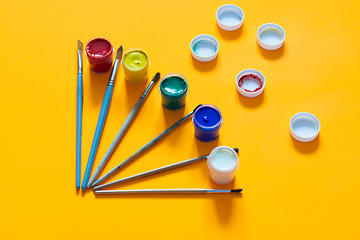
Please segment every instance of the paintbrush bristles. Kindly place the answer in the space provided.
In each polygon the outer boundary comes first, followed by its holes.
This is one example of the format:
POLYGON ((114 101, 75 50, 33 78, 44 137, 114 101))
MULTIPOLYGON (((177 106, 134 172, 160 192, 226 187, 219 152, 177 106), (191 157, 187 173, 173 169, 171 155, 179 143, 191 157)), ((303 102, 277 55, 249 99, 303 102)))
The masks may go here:
POLYGON ((158 71, 153 78, 152 81, 156 83, 160 78, 160 74, 158 71))
POLYGON ((242 192, 243 189, 234 189, 230 191, 232 192, 230 193, 238 193, 242 192))
POLYGON ((78 48, 82 53, 83 51, 83 43, 82 42, 78 40, 78 48))
POLYGON ((123 50, 123 48, 121 45, 117 51, 116 59, 121 59, 122 54, 123 50))
POLYGON ((196 107, 195 107, 193 111, 195 112, 201 105, 202 107, 202 104, 200 104, 196 107))

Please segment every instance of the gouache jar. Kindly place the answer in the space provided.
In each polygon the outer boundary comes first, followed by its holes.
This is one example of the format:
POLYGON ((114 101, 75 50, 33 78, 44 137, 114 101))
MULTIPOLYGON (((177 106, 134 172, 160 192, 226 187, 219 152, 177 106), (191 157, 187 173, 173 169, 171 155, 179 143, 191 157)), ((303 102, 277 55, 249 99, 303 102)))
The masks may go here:
POLYGON ((219 184, 226 184, 231 182, 234 178, 237 170, 239 166, 239 160, 236 152, 232 148, 225 146, 219 146, 214 148, 210 154, 207 158, 207 164, 209 169, 210 177, 213 181, 219 184))
POLYGON ((192 118, 193 126, 194 124, 195 133, 195 137, 201 141, 206 142, 211 142, 218 138, 220 129, 222 125, 223 121, 223 119, 220 110, 216 107, 212 105, 206 104, 197 108, 192 118))
POLYGON ((114 49, 110 41, 107 39, 103 37, 96 37, 91 39, 90 39, 86 45, 85 51, 85 55, 89 61, 89 66, 92 71, 99 73, 103 73, 108 71, 111 69, 113 61, 114 49))
POLYGON ((185 106, 186 102, 186 97, 188 93, 188 89, 189 89, 187 81, 183 75, 176 73, 169 73, 164 76, 161 81, 159 85, 159 90, 162 97, 162 105, 166 108, 170 110, 176 110, 180 109, 185 106))
POLYGON ((130 83, 130 84, 137 85, 144 83, 148 78, 148 71, 150 64, 150 60, 146 51, 140 48, 131 48, 126 51, 125 52, 121 64, 124 71, 126 81, 130 83))

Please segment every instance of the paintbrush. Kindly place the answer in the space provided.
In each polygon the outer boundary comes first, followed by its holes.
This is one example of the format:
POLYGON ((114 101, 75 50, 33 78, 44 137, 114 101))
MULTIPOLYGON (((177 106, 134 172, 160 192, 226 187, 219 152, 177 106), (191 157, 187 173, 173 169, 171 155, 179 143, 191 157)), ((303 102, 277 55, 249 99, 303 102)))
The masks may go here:
POLYGON ((101 190, 95 191, 95 194, 104 194, 102 195, 109 194, 142 194, 163 193, 238 193, 242 192, 243 189, 224 190, 225 189, 199 189, 185 188, 183 189, 147 189, 127 190, 101 190))
POLYGON ((110 146, 106 153, 91 177, 87 185, 87 187, 91 187, 91 186, 97 178, 106 163, 110 158, 120 141, 125 134, 126 131, 132 122, 139 111, 145 100, 148 94, 154 85, 159 79, 160 77, 160 72, 156 73, 154 77, 139 99, 129 114, 110 146))
MULTIPOLYGON (((200 161, 205 159, 210 155, 205 155, 199 157, 179 162, 162 167, 144 172, 115 181, 105 184, 94 187, 94 190, 98 190, 121 183, 127 182, 128 181, 137 179, 163 172, 174 169, 179 168, 183 166, 189 165, 200 161)), ((238 148, 234 148, 234 149, 238 154, 238 148)))
POLYGON ((141 148, 118 165, 92 184, 92 188, 93 187, 104 181, 106 179, 111 175, 117 171, 135 158, 140 154, 144 152, 149 148, 156 143, 161 139, 168 134, 182 123, 187 119, 191 117, 197 108, 201 106, 201 104, 200 104, 193 110, 187 115, 182 118, 174 124, 160 134, 141 148))
POLYGON ((94 136, 89 156, 81 188, 83 190, 85 190, 87 186, 93 164, 99 144, 101 136, 105 123, 106 118, 109 110, 111 99, 113 94, 115 79, 117 71, 122 55, 123 49, 121 45, 117 51, 116 59, 113 66, 108 83, 104 96, 99 116, 94 136))
POLYGON ((82 124, 83 92, 83 63, 82 59, 83 51, 83 44, 82 42, 78 40, 78 49, 77 53, 78 57, 78 66, 77 87, 77 111, 76 132, 76 189, 80 189, 81 179, 81 156, 82 128, 82 124))

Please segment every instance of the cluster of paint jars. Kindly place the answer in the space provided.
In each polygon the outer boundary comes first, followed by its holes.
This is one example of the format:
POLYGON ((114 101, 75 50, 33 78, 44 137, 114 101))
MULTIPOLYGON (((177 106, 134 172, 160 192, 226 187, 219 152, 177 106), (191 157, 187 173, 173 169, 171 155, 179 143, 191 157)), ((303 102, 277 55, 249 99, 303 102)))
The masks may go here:
MULTIPOLYGON (((177 110, 183 108, 186 103, 186 97, 189 90, 189 86, 187 80, 183 75, 176 73, 170 73, 163 76, 159 85, 159 91, 162 97, 162 104, 166 109, 173 110, 177 110)), ((219 131, 223 121, 220 110, 216 107, 211 105, 203 105, 195 111, 192 122, 195 128, 195 135, 200 141, 207 142, 214 141, 219 135, 219 131)), ((144 83, 148 78, 148 71, 150 64, 150 60, 146 51, 140 48, 129 48, 124 54, 121 64, 124 71, 126 81, 132 84, 136 85, 144 83)), ((113 62, 114 49, 110 41, 103 37, 98 37, 90 40, 86 45, 85 54, 89 62, 89 66, 94 72, 103 73, 110 70, 113 62)))
MULTIPOLYGON (((223 123, 223 119, 220 110, 216 107, 209 104, 205 104, 196 108, 192 117, 192 121, 194 128, 195 137, 200 141, 205 142, 212 142, 218 138, 220 129, 223 123)), ((210 176, 216 183, 225 184, 229 182, 234 178, 235 172, 238 167, 239 161, 236 153, 232 148, 221 146, 213 150, 208 159, 208 164, 210 172, 210 176)), ((159 85, 159 90, 162 100, 163 107, 169 110, 178 110, 184 107, 186 103, 186 98, 189 91, 189 86, 185 77, 178 73, 170 73, 163 76, 159 85)), ((150 60, 146 51, 140 48, 130 48, 124 52, 121 64, 127 82, 134 85, 138 85, 147 81, 148 77, 148 71, 150 64, 150 60)), ((103 73, 107 72, 111 69, 113 62, 114 49, 111 43, 107 38, 101 37, 97 37, 90 40, 87 44, 85 50, 85 55, 89 61, 89 66, 92 71, 99 73, 103 73)))

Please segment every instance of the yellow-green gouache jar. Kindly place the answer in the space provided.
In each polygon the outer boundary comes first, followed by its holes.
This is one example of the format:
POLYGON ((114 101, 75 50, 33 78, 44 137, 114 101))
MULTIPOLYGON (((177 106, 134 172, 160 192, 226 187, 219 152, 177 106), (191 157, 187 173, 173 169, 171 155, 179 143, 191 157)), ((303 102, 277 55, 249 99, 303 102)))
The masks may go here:
POLYGON ((131 48, 126 51, 125 50, 124 56, 122 60, 122 67, 124 71, 126 82, 127 80, 130 84, 137 85, 144 83, 148 78, 148 69, 150 65, 150 61, 148 55, 145 50, 144 50, 140 48, 131 48))

